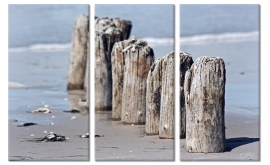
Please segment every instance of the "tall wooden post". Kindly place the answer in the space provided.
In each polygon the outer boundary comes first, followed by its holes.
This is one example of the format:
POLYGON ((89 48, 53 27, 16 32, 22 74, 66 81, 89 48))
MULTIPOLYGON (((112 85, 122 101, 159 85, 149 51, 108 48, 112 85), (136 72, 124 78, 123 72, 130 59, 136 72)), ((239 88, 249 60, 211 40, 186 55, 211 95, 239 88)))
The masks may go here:
POLYGON ((180 123, 179 121, 180 127, 180 138, 185 138, 186 136, 186 110, 185 103, 184 86, 185 74, 188 69, 190 68, 193 63, 193 60, 191 55, 187 53, 183 52, 180 52, 180 123))
MULTIPOLYGON (((84 82, 84 90, 86 93, 86 100, 88 108, 90 106, 89 89, 90 85, 89 81, 90 65, 90 51, 89 53, 90 45, 89 41, 88 39, 87 45, 87 57, 86 68, 84 82)), ((89 38, 89 32, 88 34, 88 38, 89 38)))
POLYGON ((174 137, 174 96, 175 92, 174 83, 174 52, 172 52, 165 56, 162 62, 162 82, 161 97, 160 116, 159 137, 159 138, 164 139, 173 139, 174 137))
POLYGON ((119 18, 116 18, 112 19, 113 23, 117 26, 115 27, 122 29, 123 33, 123 37, 126 41, 129 37, 131 32, 132 26, 132 22, 128 20, 122 20, 119 18))
POLYGON ((122 108, 121 120, 123 123, 138 124, 145 124, 146 96, 146 83, 148 72, 151 66, 154 61, 154 54, 153 49, 149 47, 145 41, 138 41, 131 44, 123 50, 125 54, 124 82, 123 85, 122 108))
POLYGON ((147 83, 146 102, 146 125, 145 129, 147 135, 157 135, 159 134, 160 114, 161 98, 162 78, 162 62, 164 58, 158 58, 160 59, 156 60, 149 71, 147 79, 147 83))
POLYGON ((225 94, 225 88, 226 74, 225 65, 223 59, 214 57, 205 57, 199 57, 196 61, 186 73, 185 77, 184 88, 186 111, 186 148, 188 152, 198 152, 209 153, 224 152, 226 147, 225 146, 225 122, 224 118, 225 94))
POLYGON ((115 43, 111 54, 112 74, 112 82, 113 80, 112 87, 113 92, 112 101, 112 119, 117 121, 121 121, 122 105, 123 84, 124 78, 125 57, 123 50, 131 44, 135 43, 136 41, 135 37, 132 37, 128 40, 126 40, 115 43))
POLYGON ((112 84, 111 61, 111 55, 112 47, 116 41, 117 42, 123 40, 122 31, 121 29, 115 27, 115 26, 111 21, 111 20, 106 17, 105 17, 101 19, 96 19, 95 24, 95 31, 96 29, 95 38, 95 55, 96 59, 95 72, 95 109, 98 110, 111 110, 112 108, 112 84))
POLYGON ((95 34, 95 58, 96 62, 95 69, 95 109, 98 110, 111 110, 112 100, 112 92, 111 94, 112 88, 111 69, 110 48, 110 35, 103 32, 96 31, 95 34))
POLYGON ((83 90, 84 88, 85 75, 87 56, 87 47, 89 28, 89 16, 85 15, 81 15, 75 20, 73 33, 72 42, 72 49, 69 61, 68 85, 67 88, 69 90, 77 90, 75 89, 83 90))

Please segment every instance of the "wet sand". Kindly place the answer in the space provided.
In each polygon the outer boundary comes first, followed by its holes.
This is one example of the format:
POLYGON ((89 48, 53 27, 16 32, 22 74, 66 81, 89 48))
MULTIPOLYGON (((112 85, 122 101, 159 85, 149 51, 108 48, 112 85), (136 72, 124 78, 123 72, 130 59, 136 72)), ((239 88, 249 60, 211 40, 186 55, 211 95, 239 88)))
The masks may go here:
POLYGON ((95 134, 103 136, 105 137, 95 137, 95 161, 132 161, 136 160, 143 161, 152 161, 156 160, 169 161, 174 161, 174 139, 159 139, 158 136, 145 136, 145 125, 124 125, 119 121, 112 121, 111 119, 112 111, 98 111, 95 115, 95 134))
MULTIPOLYGON (((78 136, 85 134, 89 132, 89 115, 83 112, 78 114, 66 113, 62 111, 54 111, 48 114, 32 113, 28 113, 29 117, 37 119, 31 121, 38 124, 36 125, 24 127, 16 127, 23 121, 13 121, 16 119, 9 119, 9 151, 9 161, 43 161, 47 160, 54 161, 60 160, 62 161, 79 160, 77 161, 89 160, 89 138, 82 138, 78 136), (64 142, 36 142, 36 138, 44 138, 49 132, 53 132, 59 135, 63 135, 69 138, 64 142), (47 118, 43 122, 39 122, 39 118, 47 118), (71 119, 74 115, 75 119, 71 119), (54 125, 50 125, 50 123, 54 123, 54 125), (48 133, 44 133, 45 129, 48 133)), ((77 98, 74 95, 69 98, 77 98)))
POLYGON ((89 108, 79 104, 78 99, 85 99, 85 92, 80 90, 70 92, 66 91, 67 85, 68 69, 70 50, 62 51, 36 51, 9 52, 9 91, 8 99, 9 103, 8 110, 8 124, 9 128, 8 137, 8 160, 13 161, 48 161, 57 160, 61 161, 78 160, 89 160, 89 138, 80 138, 79 135, 89 133, 89 108), (47 135, 44 131, 51 132, 70 138, 65 142, 48 142, 38 143, 34 141, 37 138, 43 138, 47 135), (38 113, 31 113, 31 110, 43 107, 47 104, 52 112, 48 114, 38 113), (29 122, 38 123, 36 125, 25 127, 16 127, 21 123, 27 123, 29 122), (78 109, 81 113, 77 114, 65 113, 64 110, 68 111, 72 109, 78 109), (73 115, 76 119, 71 119, 73 115), (49 124, 54 122, 54 126, 49 124))

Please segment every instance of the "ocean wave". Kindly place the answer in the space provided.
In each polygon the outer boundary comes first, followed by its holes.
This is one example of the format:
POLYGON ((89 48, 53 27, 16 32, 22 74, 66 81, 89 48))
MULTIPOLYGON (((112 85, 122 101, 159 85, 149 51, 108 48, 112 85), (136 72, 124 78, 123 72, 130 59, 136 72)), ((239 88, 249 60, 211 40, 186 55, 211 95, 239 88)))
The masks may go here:
POLYGON ((21 47, 9 48, 9 52, 15 52, 32 51, 54 51, 67 50, 71 48, 71 43, 62 43, 64 44, 56 43, 53 43, 49 44, 34 44, 29 46, 23 47, 21 47))
POLYGON ((13 89, 18 89, 25 88, 28 87, 24 84, 16 82, 10 82, 9 80, 8 84, 8 88, 13 89))
POLYGON ((259 32, 257 31, 253 31, 255 32, 243 32, 231 33, 213 34, 208 34, 198 35, 186 37, 181 37, 180 40, 180 44, 202 44, 216 42, 236 42, 251 41, 255 41, 259 40, 259 32))
POLYGON ((147 41, 148 45, 151 46, 156 46, 165 45, 169 45, 174 44, 174 39, 172 38, 152 38, 148 37, 150 38, 142 38, 138 40, 142 40, 147 41))

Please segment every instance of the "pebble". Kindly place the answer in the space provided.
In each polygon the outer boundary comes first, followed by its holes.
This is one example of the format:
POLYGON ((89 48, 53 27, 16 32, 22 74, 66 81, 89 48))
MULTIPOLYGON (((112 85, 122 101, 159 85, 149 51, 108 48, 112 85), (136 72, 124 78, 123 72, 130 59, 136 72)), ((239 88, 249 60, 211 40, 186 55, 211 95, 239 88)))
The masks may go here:
POLYGON ((77 117, 73 116, 71 118, 72 120, 76 118, 77 117))
POLYGON ((54 123, 50 123, 50 125, 54 125, 54 123))
POLYGON ((55 118, 55 116, 52 116, 52 118, 55 118))
POLYGON ((31 134, 31 136, 34 136, 34 134, 31 134))
POLYGON ((48 133, 45 129, 44 133, 48 133))

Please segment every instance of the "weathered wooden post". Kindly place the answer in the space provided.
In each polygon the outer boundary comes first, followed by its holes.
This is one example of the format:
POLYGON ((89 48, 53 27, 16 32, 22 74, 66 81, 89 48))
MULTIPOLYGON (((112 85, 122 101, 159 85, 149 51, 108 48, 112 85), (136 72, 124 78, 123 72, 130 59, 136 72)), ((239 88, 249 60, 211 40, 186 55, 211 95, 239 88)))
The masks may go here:
POLYGON ((224 152, 226 147, 225 146, 225 122, 224 117, 225 95, 225 88, 226 74, 225 65, 223 59, 216 57, 205 57, 199 57, 196 61, 186 73, 185 77, 184 88, 186 111, 186 148, 188 152, 196 152, 209 153, 224 152))
POLYGON ((111 20, 113 21, 112 22, 117 26, 115 27, 122 29, 123 33, 123 37, 126 41, 129 37, 131 32, 132 26, 132 22, 128 20, 122 20, 119 18, 115 18, 111 20))
POLYGON ((115 43, 111 53, 112 74, 112 82, 113 80, 112 87, 113 94, 112 99, 112 120, 119 121, 121 120, 122 104, 123 85, 124 77, 124 76, 125 56, 123 50, 128 46, 136 41, 135 37, 132 37, 128 40, 126 40, 115 43))
POLYGON ((162 61, 162 81, 161 98, 160 115, 159 134, 159 138, 162 139, 173 139, 174 137, 174 95, 175 91, 174 84, 174 52, 172 52, 167 55, 166 55, 162 61))
MULTIPOLYGON (((86 93, 86 99, 88 108, 90 106, 89 103, 90 103, 89 98, 89 89, 90 85, 89 81, 90 65, 90 60, 89 62, 90 58, 90 54, 89 52, 90 44, 88 39, 87 45, 87 57, 86 68, 84 82, 84 90, 86 93)), ((89 38, 89 32, 88 34, 88 38, 89 38)))
POLYGON ((111 110, 112 100, 112 88, 111 69, 110 48, 110 35, 103 32, 96 31, 95 34, 95 86, 95 109, 98 110, 111 110))
POLYGON ((112 48, 115 43, 120 41, 123 40, 123 36, 122 31, 121 29, 115 27, 115 26, 111 21, 111 20, 106 17, 105 17, 101 19, 96 19, 95 24, 96 35, 95 38, 96 39, 95 44, 95 54, 96 58, 95 75, 95 109, 98 110, 111 110, 112 108, 112 84, 111 61, 111 54, 112 48))
POLYGON ((154 62, 151 67, 148 74, 147 81, 146 101, 146 123, 145 130, 147 135, 157 135, 159 134, 160 114, 161 94, 162 80, 162 64, 163 58, 160 58, 154 62))
POLYGON ((85 75, 87 56, 87 44, 88 40, 89 24, 89 16, 85 15, 81 15, 75 20, 73 33, 72 42, 72 49, 69 61, 68 85, 67 88, 69 90, 77 90, 75 89, 83 90, 84 88, 85 75))
POLYGON ((150 68, 154 61, 154 53, 152 49, 148 46, 146 41, 138 41, 131 44, 123 50, 124 52, 125 58, 124 79, 123 88, 122 105, 122 109, 121 120, 123 123, 138 124, 145 124, 146 98, 146 83, 148 72, 150 68))
POLYGON ((190 68, 193 63, 193 60, 191 55, 187 53, 183 52, 180 52, 180 123, 179 121, 180 127, 180 138, 185 138, 186 136, 186 110, 185 103, 184 86, 185 74, 188 69, 190 68))

